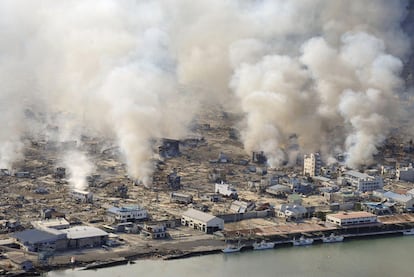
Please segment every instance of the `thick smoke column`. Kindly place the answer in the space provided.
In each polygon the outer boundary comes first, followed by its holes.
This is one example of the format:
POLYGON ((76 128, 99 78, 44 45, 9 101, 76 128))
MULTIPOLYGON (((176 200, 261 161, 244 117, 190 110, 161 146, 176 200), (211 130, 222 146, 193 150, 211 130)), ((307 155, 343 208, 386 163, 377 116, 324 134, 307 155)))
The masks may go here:
MULTIPOLYGON (((349 156, 347 163, 351 168, 370 163, 373 155, 389 133, 392 126, 398 126, 400 117, 398 94, 403 88, 403 82, 399 77, 403 65, 397 55, 403 56, 407 48, 406 40, 399 29, 399 25, 404 5, 398 2, 380 2, 366 1, 349 3, 349 7, 345 7, 343 1, 334 1, 324 2, 318 1, 309 6, 309 12, 316 14, 316 18, 324 18, 323 22, 315 19, 310 25, 309 34, 300 28, 303 21, 293 12, 286 19, 290 26, 300 26, 296 30, 292 29, 281 36, 293 35, 292 45, 299 45, 300 53, 295 53, 289 49, 287 43, 281 51, 268 51, 268 53, 254 62, 248 53, 245 60, 241 59, 235 68, 236 72, 230 85, 241 100, 242 108, 247 114, 246 127, 243 133, 244 142, 248 151, 263 149, 270 158, 271 165, 280 165, 286 158, 289 137, 293 134, 297 135, 300 148, 305 151, 321 151, 327 156, 331 155, 342 148, 349 156), (363 5, 376 8, 369 16, 369 22, 365 13, 358 12, 367 10, 363 5), (391 17, 386 16, 387 7, 392 10, 391 17), (339 15, 334 11, 339 8, 344 8, 339 15), (311 36, 316 29, 319 36, 311 36), (345 10, 352 10, 351 17, 345 10), (387 20, 387 25, 380 20, 387 20), (295 25, 296 19, 300 24, 295 25)), ((288 3, 288 8, 295 8, 296 0, 288 3)), ((253 49, 260 49, 257 42, 253 49)), ((275 41, 280 34, 274 34, 275 41)))
POLYGON ((68 169, 69 180, 69 184, 73 189, 82 190, 86 190, 88 187, 87 176, 90 176, 94 169, 93 165, 88 159, 84 153, 76 151, 71 151, 73 152, 66 153, 65 157, 63 161, 64 166, 68 169))
POLYGON ((164 13, 164 7, 156 1, 106 1, 63 1, 59 3, 52 1, 44 1, 34 4, 29 4, 24 1, 6 1, 1 3, 1 37, 0 46, 6 58, 0 60, 0 71, 5 73, 0 77, 4 85, 1 91, 0 96, 5 107, 3 112, 13 128, 3 128, 0 137, 0 145, 7 147, 1 151, 0 156, 4 166, 9 166, 18 157, 23 131, 30 131, 30 126, 24 124, 23 114, 28 102, 35 113, 45 113, 45 122, 59 127, 59 134, 50 137, 45 130, 46 138, 58 140, 78 139, 81 133, 90 132, 116 139, 127 162, 129 174, 133 177, 148 182, 152 171, 152 150, 151 139, 165 136, 175 138, 186 134, 186 124, 191 121, 193 106, 188 105, 187 95, 182 95, 183 91, 178 88, 175 73, 175 61, 169 50, 168 17, 164 13), (26 75, 31 76, 26 81, 26 75))
POLYGON ((60 126, 55 140, 77 139, 80 134, 89 133, 115 139, 120 147, 132 177, 149 183, 152 171, 152 139, 163 137, 179 138, 187 133, 187 126, 195 113, 207 103, 221 106, 227 110, 243 112, 246 116, 241 124, 245 151, 264 150, 273 166, 293 157, 290 151, 291 138, 295 136, 301 151, 321 151, 326 157, 342 151, 349 152, 348 165, 353 166, 368 163, 392 127, 397 127, 402 116, 398 94, 403 88, 399 76, 403 59, 409 49, 408 40, 400 29, 406 3, 402 1, 344 1, 300 0, 226 1, 217 0, 205 1, 169 0, 163 1, 107 0, 59 1, 45 0, 34 3, 16 0, 0 2, 0 110, 7 126, 0 131, 0 167, 8 167, 21 156, 23 134, 29 133, 47 137, 47 124, 60 126), (35 114, 42 114, 43 127, 34 127, 24 116, 28 107, 35 114))

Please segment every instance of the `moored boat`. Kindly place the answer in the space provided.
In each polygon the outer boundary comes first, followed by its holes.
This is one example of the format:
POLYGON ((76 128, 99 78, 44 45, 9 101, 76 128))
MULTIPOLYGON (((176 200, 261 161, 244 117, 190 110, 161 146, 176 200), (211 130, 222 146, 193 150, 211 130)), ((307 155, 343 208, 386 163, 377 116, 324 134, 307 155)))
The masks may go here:
POLYGON ((240 241, 238 241, 237 245, 231 244, 227 244, 227 246, 223 249, 222 250, 223 253, 229 253, 240 252, 244 245, 240 244, 240 241))
POLYGON ((408 230, 404 230, 403 232, 403 235, 414 235, 414 228, 408 230))
POLYGON ((330 236, 326 237, 322 237, 322 241, 325 243, 329 243, 342 242, 344 240, 344 236, 340 235, 336 235, 333 233, 331 233, 330 236))
POLYGON ((301 236, 298 240, 294 239, 293 238, 292 244, 293 242, 293 246, 303 246, 310 245, 312 244, 314 240, 311 238, 304 238, 304 236, 301 236))
POLYGON ((273 249, 275 245, 275 243, 271 242, 267 242, 264 240, 260 241, 262 242, 257 242, 253 243, 253 248, 254 250, 258 250, 273 249))

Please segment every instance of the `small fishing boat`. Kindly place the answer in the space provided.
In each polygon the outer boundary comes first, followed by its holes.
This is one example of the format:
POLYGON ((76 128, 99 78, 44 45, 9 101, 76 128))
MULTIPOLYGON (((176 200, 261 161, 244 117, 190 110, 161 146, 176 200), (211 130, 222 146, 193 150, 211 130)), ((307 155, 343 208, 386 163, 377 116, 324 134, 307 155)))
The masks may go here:
POLYGON ((403 232, 403 235, 414 235, 414 228, 408 230, 404 230, 403 232))
POLYGON ((262 242, 257 242, 253 243, 253 248, 254 250, 258 250, 273 249, 275 245, 275 243, 271 242, 267 242, 264 240, 260 241, 262 242))
POLYGON ((310 245, 312 244, 314 240, 311 238, 304 238, 304 236, 302 236, 298 239, 300 240, 293 239, 292 244, 293 242, 293 246, 303 246, 310 245))
POLYGON ((327 237, 322 237, 322 241, 325 243, 329 243, 342 242, 344 240, 344 236, 340 235, 336 235, 333 233, 331 233, 331 235, 327 237))
POLYGON ((240 241, 238 241, 237 245, 231 244, 227 244, 227 246, 223 249, 222 250, 223 253, 229 253, 240 252, 244 245, 240 244, 240 241))

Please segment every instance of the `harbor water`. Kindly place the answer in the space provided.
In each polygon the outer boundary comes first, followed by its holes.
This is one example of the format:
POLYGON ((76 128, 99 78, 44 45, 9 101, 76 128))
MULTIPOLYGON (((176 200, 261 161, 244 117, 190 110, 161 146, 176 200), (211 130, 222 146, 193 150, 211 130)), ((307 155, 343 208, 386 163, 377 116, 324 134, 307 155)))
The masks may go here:
POLYGON ((44 276, 51 277, 70 277, 97 276, 101 277, 134 276, 164 276, 172 277, 195 276, 201 277, 222 276, 236 276, 240 277, 261 276, 328 276, 332 277, 339 276, 376 276, 414 276, 413 260, 414 236, 360 239, 338 243, 293 247, 286 247, 260 251, 245 251, 240 253, 224 254, 217 254, 170 261, 158 260, 138 260, 135 264, 125 265, 95 270, 85 270, 73 269, 49 272, 44 276))

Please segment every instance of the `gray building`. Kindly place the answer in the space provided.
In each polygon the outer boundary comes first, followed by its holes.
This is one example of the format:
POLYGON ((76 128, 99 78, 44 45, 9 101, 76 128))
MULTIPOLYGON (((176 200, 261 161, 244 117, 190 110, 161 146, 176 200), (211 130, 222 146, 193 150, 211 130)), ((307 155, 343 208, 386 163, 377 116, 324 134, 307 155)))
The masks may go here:
POLYGON ((57 234, 50 233, 42 230, 33 229, 29 229, 24 231, 15 233, 11 235, 22 248, 27 251, 36 252, 40 250, 45 248, 49 248, 55 250, 64 250, 66 247, 66 235, 61 233, 57 234))
POLYGON ((65 233, 67 238, 68 242, 67 241, 68 248, 76 248, 93 247, 97 247, 103 245, 107 241, 108 237, 108 233, 98 228, 87 226, 79 226, 66 229, 60 231, 65 233))
POLYGON ((356 171, 348 171, 343 174, 343 179, 354 187, 359 191, 362 192, 378 190, 383 188, 383 179, 379 176, 371 176, 367 174, 356 171))
POLYGON ((181 220, 181 224, 188 227, 205 232, 210 234, 216 231, 224 229, 224 220, 211 214, 205 213, 194 209, 190 209, 182 214, 181 220))
POLYGON ((411 164, 407 167, 402 167, 397 169, 396 172, 396 176, 398 180, 410 182, 414 182, 414 169, 412 166, 412 164, 411 164))

